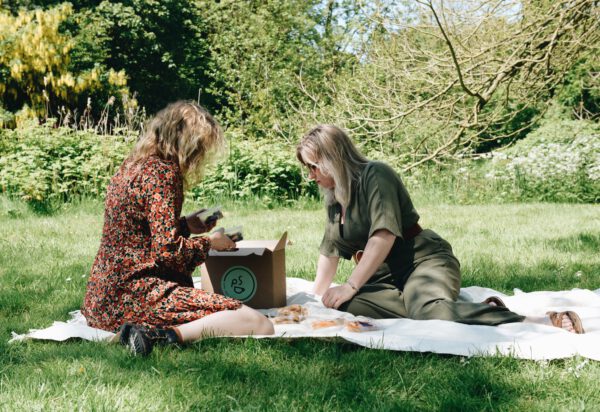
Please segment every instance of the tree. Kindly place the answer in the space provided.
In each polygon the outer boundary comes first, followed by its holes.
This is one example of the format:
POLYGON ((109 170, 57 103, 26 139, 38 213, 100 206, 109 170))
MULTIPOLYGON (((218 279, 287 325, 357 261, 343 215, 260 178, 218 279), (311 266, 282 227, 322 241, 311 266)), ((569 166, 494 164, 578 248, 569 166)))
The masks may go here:
POLYGON ((124 1, 101 1, 97 7, 82 9, 72 20, 68 28, 76 40, 77 47, 73 51, 74 61, 82 67, 88 67, 97 63, 126 72, 131 90, 135 92, 140 103, 152 112, 156 111, 172 101, 179 99, 197 99, 198 91, 207 87, 208 79, 205 74, 207 65, 207 48, 204 24, 195 5, 187 0, 126 0, 124 1))
MULTIPOLYGON (((327 91, 333 104, 327 105, 315 98, 310 106, 299 107, 298 112, 319 122, 328 121, 340 123, 354 132, 368 150, 382 150, 385 146, 407 169, 455 153, 475 150, 484 140, 508 138, 517 135, 532 124, 543 111, 545 103, 555 94, 571 67, 600 39, 598 2, 593 0, 562 0, 553 2, 492 0, 466 1, 419 0, 388 9, 365 10, 364 20, 372 23, 374 28, 362 46, 356 48, 360 53, 352 74, 332 80, 332 85, 327 91)), ((307 95, 314 92, 306 88, 307 95)))
POLYGON ((297 105, 308 98, 297 88, 296 80, 301 74, 303 82, 317 88, 326 81, 327 74, 337 73, 345 63, 346 55, 338 46, 337 23, 335 19, 338 7, 334 1, 323 2, 319 0, 292 0, 246 1, 224 0, 219 2, 209 1, 197 2, 206 23, 210 48, 210 66, 211 88, 202 91, 216 97, 227 124, 241 129, 244 134, 261 137, 274 135, 285 138, 290 134, 288 118, 296 113, 290 113, 290 105, 297 105))
POLYGON ((24 115, 44 117, 57 114, 58 107, 63 105, 76 106, 76 102, 87 97, 91 93, 101 90, 120 96, 128 94, 124 72, 108 69, 98 63, 81 70, 71 70, 70 53, 75 45, 71 37, 60 32, 60 25, 73 13, 70 4, 66 3, 46 10, 20 10, 15 16, 5 10, 0 10, 0 104, 7 110, 14 112, 21 110, 24 115))

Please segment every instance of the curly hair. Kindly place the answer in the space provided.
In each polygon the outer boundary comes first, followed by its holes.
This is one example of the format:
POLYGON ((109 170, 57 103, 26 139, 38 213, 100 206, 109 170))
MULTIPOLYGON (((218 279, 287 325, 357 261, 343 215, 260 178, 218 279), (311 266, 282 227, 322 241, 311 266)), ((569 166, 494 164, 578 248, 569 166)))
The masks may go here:
POLYGON ((210 155, 219 151, 225 146, 225 141, 221 127, 208 111, 203 107, 192 101, 178 101, 170 104, 156 114, 146 125, 128 158, 131 165, 137 165, 150 156, 157 156, 162 159, 174 161, 178 164, 182 174, 186 181, 197 180, 202 176, 207 159, 210 155))

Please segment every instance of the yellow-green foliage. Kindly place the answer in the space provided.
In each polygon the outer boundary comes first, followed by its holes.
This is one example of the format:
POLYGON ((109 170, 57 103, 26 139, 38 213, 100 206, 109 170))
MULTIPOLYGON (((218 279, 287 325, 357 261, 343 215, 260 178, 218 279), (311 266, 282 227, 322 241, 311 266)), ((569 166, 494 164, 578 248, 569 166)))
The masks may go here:
POLYGON ((48 105, 59 102, 68 104, 74 101, 78 95, 84 94, 107 86, 115 89, 122 94, 128 94, 127 79, 124 71, 107 70, 98 64, 90 70, 74 73, 69 70, 70 59, 69 54, 74 45, 72 38, 60 32, 59 27, 73 12, 71 4, 65 3, 46 10, 21 10, 15 17, 5 10, 0 10, 0 71, 0 94, 0 103, 10 100, 23 104, 23 114, 44 115, 48 105))

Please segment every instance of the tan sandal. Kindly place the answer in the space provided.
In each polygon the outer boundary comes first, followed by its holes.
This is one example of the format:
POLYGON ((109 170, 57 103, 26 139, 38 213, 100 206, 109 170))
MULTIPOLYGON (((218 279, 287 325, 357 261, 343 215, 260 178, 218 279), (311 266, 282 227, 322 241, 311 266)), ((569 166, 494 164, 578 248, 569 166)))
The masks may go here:
POLYGON ((505 308, 507 307, 505 304, 499 297, 495 296, 490 296, 492 297, 489 297, 482 302, 483 303, 494 306, 505 308))
POLYGON ((562 328, 562 321, 564 316, 568 317, 573 325, 574 333, 579 334, 584 334, 585 332, 583 328, 581 320, 575 311, 571 311, 557 312, 551 311, 546 313, 549 317, 551 321, 553 326, 557 327, 562 328))

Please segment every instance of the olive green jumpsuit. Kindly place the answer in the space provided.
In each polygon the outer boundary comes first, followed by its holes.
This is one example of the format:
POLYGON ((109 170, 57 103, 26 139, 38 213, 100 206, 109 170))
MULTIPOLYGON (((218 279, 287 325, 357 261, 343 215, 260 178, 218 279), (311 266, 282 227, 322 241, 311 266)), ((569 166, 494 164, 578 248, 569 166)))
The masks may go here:
POLYGON ((327 207, 328 218, 324 236, 320 248, 320 253, 326 256, 334 256, 350 259, 357 251, 364 250, 368 240, 377 230, 385 229, 396 236, 393 247, 384 262, 352 299, 342 305, 340 309, 356 315, 362 315, 374 318, 408 318, 420 320, 433 319, 447 320, 470 324, 493 325, 521 321, 525 318, 504 308, 481 303, 457 302, 461 282, 460 265, 449 243, 431 230, 424 230, 415 236, 408 235, 420 219, 400 178, 393 169, 381 162, 369 162, 354 186, 343 224, 340 223, 341 207, 338 203, 327 207))

